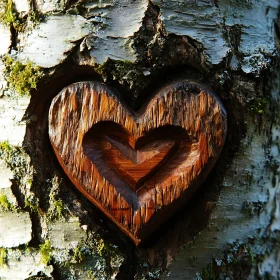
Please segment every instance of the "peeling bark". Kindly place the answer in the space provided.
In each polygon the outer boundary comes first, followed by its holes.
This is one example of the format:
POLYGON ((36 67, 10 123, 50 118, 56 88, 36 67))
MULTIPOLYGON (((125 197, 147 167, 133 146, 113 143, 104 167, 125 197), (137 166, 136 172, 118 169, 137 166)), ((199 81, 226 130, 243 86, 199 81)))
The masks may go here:
POLYGON ((214 1, 169 1, 165 0, 139 1, 22 1, 14 0, 12 8, 15 16, 12 21, 3 22, 4 16, 0 19, 0 157, 5 163, 0 173, 0 221, 9 221, 10 231, 6 233, 7 226, 0 222, 1 279, 27 279, 38 276, 44 279, 263 279, 280 277, 279 238, 279 143, 280 135, 278 55, 279 39, 279 0, 235 1, 226 0, 214 1), (52 99, 66 86, 76 81, 96 81, 103 82, 118 91, 131 109, 137 110, 150 99, 152 92, 170 82, 180 79, 192 80, 206 85, 220 97, 228 115, 228 134, 221 157, 195 196, 140 247, 136 248, 115 225, 76 190, 57 162, 48 138, 48 113, 52 99), (19 96, 9 80, 7 55, 15 62, 26 63, 30 61, 41 67, 44 74, 35 89, 30 89, 30 96, 19 96))

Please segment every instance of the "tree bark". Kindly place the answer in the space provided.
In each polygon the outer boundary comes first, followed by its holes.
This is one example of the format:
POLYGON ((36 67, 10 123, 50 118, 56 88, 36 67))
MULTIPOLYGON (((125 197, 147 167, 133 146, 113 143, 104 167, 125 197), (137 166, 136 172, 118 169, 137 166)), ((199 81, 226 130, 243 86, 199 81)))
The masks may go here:
POLYGON ((280 275, 279 239, 280 223, 279 192, 280 137, 279 68, 278 59, 279 33, 278 22, 279 0, 236 1, 222 0, 218 1, 170 0, 107 1, 3 0, 0 5, 0 157, 0 279, 233 279, 278 279, 280 275), (206 87, 216 94, 223 104, 227 113, 227 136, 223 150, 216 164, 193 197, 158 229, 140 246, 136 247, 114 223, 77 190, 61 167, 53 151, 48 134, 48 115, 52 100, 65 87, 80 81, 100 81, 117 92, 131 110, 137 111, 149 101, 158 90, 175 81, 193 81, 206 87))

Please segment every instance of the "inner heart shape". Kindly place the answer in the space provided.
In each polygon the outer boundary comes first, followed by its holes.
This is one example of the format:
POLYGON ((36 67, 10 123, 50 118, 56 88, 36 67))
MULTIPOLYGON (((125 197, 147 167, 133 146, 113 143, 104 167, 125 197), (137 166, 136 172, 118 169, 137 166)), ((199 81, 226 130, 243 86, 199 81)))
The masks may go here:
MULTIPOLYGON (((115 122, 100 122, 94 125, 86 134, 83 141, 83 147, 84 153, 94 164, 101 175, 107 179, 110 183, 116 187, 124 188, 124 183, 128 184, 131 188, 134 191, 139 195, 143 189, 154 186, 155 181, 162 181, 166 174, 173 170, 177 165, 173 163, 179 153, 190 153, 191 147, 197 145, 191 141, 186 132, 181 128, 174 126, 164 126, 155 129, 143 137, 135 138, 126 131, 123 127, 116 123, 115 122), (121 180, 115 180, 117 178, 121 180)), ((128 196, 127 201, 133 205, 128 196)), ((196 156, 198 156, 198 151, 196 148, 196 156)))
POLYGON ((166 219, 188 200, 202 183, 212 168, 221 152, 225 140, 227 127, 226 118, 226 113, 219 99, 210 91, 198 83, 187 81, 179 81, 171 84, 158 91, 146 106, 137 112, 130 110, 121 100, 116 93, 103 84, 96 82, 82 82, 73 84, 65 88, 53 99, 49 112, 49 136, 52 146, 57 158, 65 172, 79 191, 83 194, 109 217, 114 222, 137 244, 146 238, 166 219))

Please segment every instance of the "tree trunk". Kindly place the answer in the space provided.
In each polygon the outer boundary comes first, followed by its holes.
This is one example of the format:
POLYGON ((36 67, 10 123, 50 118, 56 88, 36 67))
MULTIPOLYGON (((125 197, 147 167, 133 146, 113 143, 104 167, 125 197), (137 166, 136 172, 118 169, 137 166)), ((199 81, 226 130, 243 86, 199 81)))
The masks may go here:
MULTIPOLYGON (((280 279, 279 235, 280 229, 279 173, 280 135, 279 69, 278 58, 279 35, 278 22, 279 0, 218 1, 214 0, 195 1, 191 0, 110 1, 2 0, 0 22, 0 183, 0 279, 217 279, 280 279), (80 81, 101 82, 118 94, 132 111, 139 111, 160 89, 179 81, 193 82, 202 86, 219 99, 227 112, 227 134, 223 150, 214 167, 195 193, 169 219, 162 217, 165 222, 137 247, 115 223, 78 191, 61 166, 53 150, 48 133, 48 116, 52 100, 65 87, 80 81)), ((171 108, 180 112, 180 108, 171 108)))

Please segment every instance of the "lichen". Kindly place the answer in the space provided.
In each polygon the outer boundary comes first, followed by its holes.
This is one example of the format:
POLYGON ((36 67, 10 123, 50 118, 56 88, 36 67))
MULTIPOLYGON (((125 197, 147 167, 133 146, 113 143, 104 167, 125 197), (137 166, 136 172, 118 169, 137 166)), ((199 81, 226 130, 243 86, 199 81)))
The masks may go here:
POLYGON ((16 146, 11 145, 8 141, 2 141, 4 142, 0 142, 0 158, 5 161, 5 162, 9 168, 10 167, 12 171, 13 169, 14 175, 14 179, 18 182, 18 184, 21 179, 26 177, 31 172, 30 170, 29 159, 28 155, 24 152, 23 148, 16 146))
POLYGON ((255 214, 259 215, 264 209, 264 204, 266 203, 259 201, 244 201, 242 204, 242 206, 241 211, 246 215, 249 217, 253 217, 255 214))
POLYGON ((124 259, 120 253, 118 247, 114 245, 109 242, 104 241, 102 237, 98 234, 89 231, 88 234, 87 245, 90 250, 90 256, 96 256, 96 263, 91 265, 88 272, 92 279, 100 279, 101 275, 106 274, 116 274, 124 259), (100 271, 96 271, 96 267, 100 267, 100 271))
POLYGON ((54 249, 52 253, 53 261, 58 265, 65 270, 70 270, 76 265, 78 265, 84 262, 86 262, 87 254, 87 249, 84 245, 80 244, 76 246, 78 247, 67 249, 69 250, 61 249, 54 249))
POLYGON ((73 249, 67 250, 55 250, 53 257, 54 263, 58 265, 61 269, 61 277, 64 279, 73 279, 70 277, 74 277, 73 272, 82 267, 85 277, 91 279, 97 279, 99 280, 104 279, 114 279, 118 272, 124 260, 117 246, 114 245, 107 241, 103 240, 101 236, 96 233, 91 231, 87 231, 87 237, 86 241, 82 241, 73 249), (60 256, 58 259, 59 252, 60 251, 60 256), (62 251, 66 254, 63 255, 62 251), (64 261, 61 259, 64 258, 64 261))
POLYGON ((59 178, 56 176, 53 177, 51 181, 52 186, 51 189, 49 196, 49 202, 50 206, 48 210, 47 214, 50 220, 53 220, 58 219, 63 217, 65 212, 65 206, 63 202, 59 197, 58 199, 59 186, 61 182, 59 178))
POLYGON ((160 276, 162 271, 160 270, 153 270, 155 271, 150 271, 145 279, 146 280, 160 279, 159 278, 160 276))
POLYGON ((41 71, 40 67, 36 66, 35 67, 31 61, 30 61, 25 64, 15 60, 10 56, 6 56, 4 62, 6 66, 6 69, 7 79, 11 88, 16 91, 19 95, 26 95, 30 94, 30 90, 32 89, 36 89, 39 81, 42 77, 43 76, 43 72, 41 71))
MULTIPOLYGON (((31 190, 33 182, 32 183, 33 177, 33 169, 30 165, 30 158, 25 152, 22 147, 15 146, 11 145, 8 141, 0 142, 0 157, 5 163, 13 172, 13 183, 19 187, 21 193, 24 197, 19 199, 23 199, 22 203, 24 208, 26 208, 32 212, 37 212, 39 205, 38 199, 31 190)), ((16 208, 11 204, 9 210, 13 210, 16 208)))
POLYGON ((41 261, 41 263, 48 265, 50 261, 52 257, 53 250, 51 246, 50 240, 47 239, 44 244, 39 245, 40 249, 41 261))
POLYGON ((212 262, 202 269, 201 273, 198 273, 198 279, 206 280, 225 279, 245 279, 250 274, 253 263, 255 261, 255 257, 250 244, 248 243, 243 243, 235 242, 230 245, 224 253, 224 257, 221 259, 213 259, 212 262))

